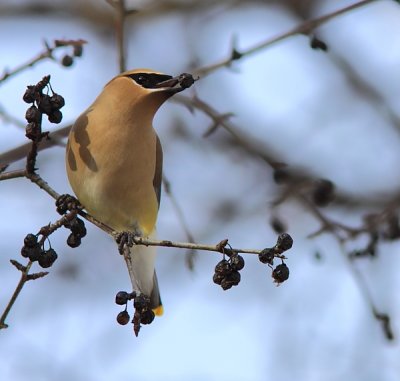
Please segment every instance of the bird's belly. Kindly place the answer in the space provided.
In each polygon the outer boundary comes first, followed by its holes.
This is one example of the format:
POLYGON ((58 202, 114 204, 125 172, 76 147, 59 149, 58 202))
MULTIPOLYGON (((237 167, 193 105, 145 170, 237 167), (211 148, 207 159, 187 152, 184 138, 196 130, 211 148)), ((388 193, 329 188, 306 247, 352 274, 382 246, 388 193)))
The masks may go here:
POLYGON ((79 200, 88 212, 100 221, 118 231, 135 230, 139 229, 146 237, 154 230, 158 212, 158 203, 153 184, 154 167, 151 160, 147 160, 146 154, 139 156, 132 154, 121 157, 110 157, 103 161, 99 158, 94 157, 96 164, 96 171, 80 162, 82 168, 78 171, 69 173, 70 182, 75 193, 79 200))

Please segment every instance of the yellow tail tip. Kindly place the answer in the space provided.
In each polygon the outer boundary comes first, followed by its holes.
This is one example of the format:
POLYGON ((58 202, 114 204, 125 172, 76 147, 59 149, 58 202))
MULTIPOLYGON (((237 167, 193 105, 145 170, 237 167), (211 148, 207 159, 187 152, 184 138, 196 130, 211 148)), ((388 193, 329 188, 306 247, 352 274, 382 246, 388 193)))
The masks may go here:
POLYGON ((162 305, 159 306, 153 309, 153 313, 154 312, 156 316, 162 316, 164 312, 164 309, 162 305))

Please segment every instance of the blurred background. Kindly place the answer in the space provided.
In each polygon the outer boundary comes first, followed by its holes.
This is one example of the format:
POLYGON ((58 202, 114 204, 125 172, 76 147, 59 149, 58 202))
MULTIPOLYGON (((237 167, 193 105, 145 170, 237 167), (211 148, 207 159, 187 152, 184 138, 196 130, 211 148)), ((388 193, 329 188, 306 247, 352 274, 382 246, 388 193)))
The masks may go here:
MULTIPOLYGON (((112 238, 87 222, 88 234, 79 248, 70 249, 65 242, 69 232, 63 228, 50 237, 59 258, 46 278, 27 283, 7 319, 10 328, 0 331, 0 367, 3 380, 135 380, 308 380, 399 380, 400 356, 399 249, 400 176, 397 169, 400 158, 400 4, 391 0, 378 0, 327 21, 308 36, 296 34, 205 75, 179 99, 165 103, 153 121, 164 148, 164 172, 170 183, 173 199, 164 192, 158 222, 158 238, 187 242, 188 229, 196 242, 214 244, 227 237, 233 247, 261 249, 275 245, 278 225, 293 236, 295 246, 287 253, 290 279, 278 287, 273 283, 270 269, 258 261, 257 256, 247 255, 240 285, 225 292, 211 281, 216 263, 222 258, 216 253, 198 252, 190 271, 185 250, 160 247, 156 266, 166 313, 134 337, 131 325, 119 326, 114 319, 121 308, 113 303, 116 292, 131 287, 127 270, 112 238), (327 45, 327 51, 310 48, 314 36, 327 45), (210 116, 193 99, 212 107, 214 114, 210 116), (175 198, 186 221, 183 225, 173 201, 175 198), (226 126, 216 125, 216 120, 227 113, 226 126), (384 327, 382 315, 389 318, 391 331, 384 327)), ((66 68, 60 63, 65 55, 72 55, 72 47, 57 48, 54 56, 0 82, 0 155, 27 142, 24 132, 26 104, 21 100, 26 87, 50 73, 52 87, 66 99, 61 127, 71 124, 119 70, 115 9, 104 0, 72 1, 1 0, 0 5, 1 76, 34 58, 56 39, 85 39, 83 55, 66 68)), ((137 11, 125 19, 126 68, 147 67, 173 75, 206 67, 230 56, 233 48, 239 52, 289 31, 304 22, 345 7, 357 1, 338 0, 276 1, 206 0, 125 1, 125 6, 137 11)), ((53 199, 25 178, 1 181, 0 310, 4 310, 21 274, 9 264, 10 259, 24 260, 19 254, 25 235, 58 218, 53 199)), ((62 144, 40 152, 37 163, 38 172, 58 193, 71 193, 64 167, 64 148, 62 144)), ((11 164, 10 169, 24 168, 23 159, 11 164)), ((59 127, 45 123, 43 128, 53 131, 59 127)))

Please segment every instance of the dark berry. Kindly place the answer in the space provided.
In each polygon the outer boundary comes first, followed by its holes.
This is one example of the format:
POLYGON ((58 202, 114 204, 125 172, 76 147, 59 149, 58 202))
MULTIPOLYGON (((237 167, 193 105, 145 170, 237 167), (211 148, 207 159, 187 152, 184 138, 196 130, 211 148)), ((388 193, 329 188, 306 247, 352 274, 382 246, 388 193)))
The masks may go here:
POLYGON ((28 86, 23 96, 23 98, 24 102, 28 103, 32 103, 35 101, 36 91, 35 86, 28 86))
POLYGON ((50 247, 50 249, 43 252, 42 253, 39 258, 38 261, 39 265, 44 268, 46 268, 51 267, 56 260, 58 256, 54 249, 51 249, 50 247))
POLYGON ((39 260, 40 257, 42 253, 42 251, 39 245, 38 245, 33 248, 27 249, 28 257, 32 262, 39 260))
POLYGON ((117 321, 120 325, 124 325, 128 324, 130 320, 130 316, 128 312, 125 310, 123 311, 121 311, 117 316, 117 321))
POLYGON ((84 221, 77 217, 73 219, 72 219, 67 226, 71 231, 73 234, 82 238, 85 236, 86 236, 87 232, 84 222, 84 221))
POLYGON ((26 112, 25 117, 28 123, 33 122, 39 122, 40 120, 41 113, 40 112, 36 106, 32 105, 32 106, 28 108, 26 112))
POLYGON ((284 222, 276 216, 275 216, 271 218, 270 222, 271 226, 275 232, 279 234, 284 233, 287 229, 287 228, 284 222))
POLYGON ((334 185, 330 180, 322 179, 316 182, 314 189, 312 193, 312 199, 314 203, 318 206, 322 207, 327 205, 332 201, 333 201, 335 194, 334 195, 335 187, 334 185))
POLYGON ((75 57, 81 57, 83 53, 83 46, 81 45, 74 45, 73 48, 73 53, 75 57))
POLYGON ((33 234, 29 233, 31 234, 27 234, 24 239, 24 245, 28 248, 32 248, 36 246, 38 241, 37 240, 37 236, 33 234))
POLYGON ((326 43, 314 36, 313 37, 310 42, 310 44, 311 48, 316 50, 327 51, 328 49, 328 47, 326 43))
POLYGON ((275 253, 273 249, 269 248, 265 248, 258 255, 260 262, 265 263, 263 264, 273 265, 273 261, 275 256, 275 253))
POLYGON ((72 196, 66 194, 62 194, 56 201, 55 204, 57 208, 57 212, 62 215, 63 214, 65 214, 68 210, 68 204, 70 200, 71 197, 72 199, 72 196))
POLYGON ((289 269, 285 263, 283 263, 276 266, 272 273, 272 277, 273 277, 275 282, 279 284, 285 281, 289 278, 289 269))
POLYGON ((40 98, 38 102, 38 107, 40 111, 48 115, 52 112, 52 106, 50 100, 50 96, 46 94, 43 94, 40 98))
POLYGON ((245 262, 242 256, 235 254, 230 257, 230 264, 232 269, 235 270, 239 271, 243 269, 245 265, 245 262))
POLYGON ((215 273, 213 277, 213 282, 218 285, 221 285, 221 283, 224 278, 225 277, 221 274, 217 273, 215 273))
POLYGON ((292 246, 293 244, 293 240, 291 236, 290 235, 286 233, 283 233, 279 235, 277 241, 276 248, 281 251, 285 251, 289 250, 292 246))
POLYGON ((192 75, 187 73, 184 73, 179 76, 179 82, 181 87, 185 89, 191 87, 194 83, 195 81, 192 75))
POLYGON ((48 115, 48 119, 50 123, 59 124, 62 120, 62 118, 63 116, 61 111, 57 109, 55 109, 49 114, 48 115))
POLYGON ((217 263, 217 264, 215 268, 215 273, 217 273, 223 275, 230 273, 232 270, 230 263, 226 260, 224 259, 217 263))
POLYGON ((225 277, 225 281, 227 281, 231 282, 233 286, 234 286, 238 285, 241 279, 241 276, 239 272, 237 271, 233 271, 225 277))
POLYGON ((81 237, 77 236, 72 233, 68 236, 67 241, 67 245, 71 247, 71 248, 75 248, 79 246, 81 243, 81 237))
POLYGON ((33 249, 31 248, 29 248, 25 246, 24 245, 21 249, 21 254, 24 258, 28 258, 31 250, 33 249))
POLYGON ((155 313, 150 309, 144 309, 146 310, 142 310, 140 314, 140 323, 145 324, 151 324, 155 317, 155 313))
POLYGON ((38 124, 33 122, 29 123, 28 123, 26 127, 26 131, 25 135, 28 139, 35 140, 40 134, 40 129, 38 124))
POLYGON ((221 283, 221 286, 224 291, 229 289, 232 288, 233 284, 224 278, 221 283))
POLYGON ((150 304, 150 299, 146 296, 142 294, 139 294, 134 300, 134 308, 140 311, 143 310, 148 309, 150 304))
POLYGON ((50 101, 53 109, 60 109, 65 105, 65 101, 63 97, 60 95, 55 93, 51 96, 50 101))
POLYGON ((61 64, 66 67, 70 67, 73 63, 73 57, 69 55, 65 55, 62 59, 61 64))
POLYGON ((115 299, 115 303, 119 305, 124 305, 128 302, 129 298, 129 294, 128 293, 124 291, 121 291, 117 293, 115 299))
POLYGON ((232 272, 225 276, 223 279, 221 283, 221 287, 225 290, 229 289, 233 286, 237 286, 239 283, 241 279, 241 276, 239 272, 237 271, 232 271, 232 272))

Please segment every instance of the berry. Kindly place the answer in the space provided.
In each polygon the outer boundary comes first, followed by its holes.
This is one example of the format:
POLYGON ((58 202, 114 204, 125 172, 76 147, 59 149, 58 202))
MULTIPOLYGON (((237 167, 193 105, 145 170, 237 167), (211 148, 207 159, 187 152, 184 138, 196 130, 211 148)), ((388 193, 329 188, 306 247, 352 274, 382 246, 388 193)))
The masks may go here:
POLYGON ((234 286, 238 285, 241 279, 241 275, 240 274, 238 271, 232 271, 229 275, 225 277, 225 281, 229 281, 234 286))
POLYGON ((128 312, 125 310, 123 311, 121 311, 117 316, 117 321, 120 325, 124 325, 128 324, 130 320, 130 316, 128 312))
POLYGON ((155 317, 155 316, 154 312, 150 309, 144 309, 146 310, 142 310, 140 314, 140 323, 145 324, 151 324, 155 317))
POLYGON ((287 228, 284 222, 276 216, 275 216, 271 218, 270 222, 271 226, 275 232, 279 234, 284 233, 287 229, 287 228))
POLYGON ((213 282, 218 285, 221 285, 221 283, 224 278, 224 276, 218 273, 215 273, 213 277, 213 282))
POLYGON ((116 295, 115 299, 115 303, 119 305, 124 305, 128 302, 129 298, 129 294, 127 292, 123 291, 119 291, 116 295))
POLYGON ((23 96, 23 98, 24 102, 29 103, 33 103, 35 100, 36 91, 35 86, 28 86, 23 96))
POLYGON ((275 256, 275 253, 273 249, 269 248, 265 248, 258 255, 260 262, 265 263, 263 264, 273 265, 273 261, 275 256))
POLYGON ((28 123, 35 122, 39 122, 40 120, 41 113, 40 112, 36 106, 32 105, 32 106, 28 108, 25 115, 25 119, 26 119, 28 123))
POLYGON ((224 277, 221 283, 221 287, 225 290, 229 289, 233 286, 237 286, 239 283, 241 279, 241 276, 239 272, 237 271, 232 271, 231 273, 224 277))
POLYGON ((325 53, 328 49, 328 47, 326 43, 314 36, 313 37, 310 42, 310 45, 312 49, 317 50, 325 51, 325 53))
POLYGON ((52 112, 52 106, 50 100, 50 96, 46 94, 43 94, 40 98, 38 102, 38 107, 40 111, 48 115, 52 112))
POLYGON ((74 235, 78 236, 81 238, 82 238, 87 235, 87 231, 83 220, 77 217, 73 219, 72 219, 66 227, 68 227, 74 235))
POLYGON ((285 263, 283 263, 276 266, 272 273, 272 277, 273 277, 275 282, 279 284, 285 281, 289 278, 289 269, 285 263))
POLYGON ((334 194, 335 188, 334 184, 330 181, 325 179, 320 179, 316 184, 314 189, 312 193, 312 199, 314 203, 318 206, 322 207, 327 205, 328 204, 332 201, 333 201, 335 195, 334 194))
POLYGON ((61 63, 62 65, 66 67, 70 67, 73 63, 73 57, 69 55, 66 55, 62 58, 61 63))
POLYGON ((230 263, 226 260, 224 259, 217 263, 217 264, 215 268, 215 273, 222 274, 220 275, 225 275, 231 272, 232 270, 230 263))
POLYGON ((292 238, 289 234, 285 233, 283 233, 278 236, 276 247, 279 250, 283 252, 288 250, 292 247, 293 243, 293 239, 292 238))
POLYGON ((23 246, 21 250, 21 254, 24 258, 28 258, 31 250, 32 249, 25 246, 23 246))
POLYGON ((228 290, 228 289, 232 288, 233 285, 228 281, 224 278, 221 283, 221 286, 224 291, 228 290))
POLYGON ((36 246, 37 244, 37 236, 33 234, 29 233, 31 234, 27 234, 24 239, 24 246, 26 246, 28 248, 32 248, 36 246))
POLYGON ((230 257, 230 264, 232 269, 238 271, 243 269, 245 265, 245 261, 244 261, 243 257, 237 254, 235 254, 230 257))
MULTIPOLYGON (((37 245, 33 248, 28 248, 26 252, 29 259, 33 262, 38 260, 39 259, 42 252, 42 251, 39 245, 37 245)), ((22 252, 21 253, 22 255, 22 252)))
POLYGON ((48 119, 50 123, 59 124, 62 120, 62 116, 63 118, 62 112, 57 109, 53 109, 51 113, 49 114, 48 115, 48 119))
POLYGON ((68 236, 67 241, 67 245, 71 247, 71 248, 75 248, 79 246, 81 243, 81 237, 78 236, 72 233, 68 236))
POLYGON ((33 122, 29 123, 28 123, 26 127, 26 131, 25 135, 28 139, 35 140, 40 134, 40 129, 38 124, 33 122))
POLYGON ((50 97, 50 101, 53 109, 57 109, 57 110, 62 108, 65 104, 65 100, 64 99, 61 95, 55 93, 50 97))
POLYGON ((49 250, 43 251, 38 260, 40 266, 44 268, 46 268, 51 267, 56 260, 58 256, 54 249, 50 248, 49 250))
POLYGON ((134 300, 134 308, 140 311, 147 309, 149 309, 148 308, 150 304, 150 299, 144 295, 143 294, 139 294, 134 300))

